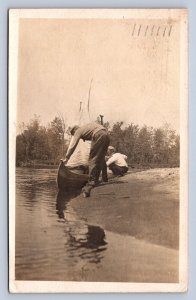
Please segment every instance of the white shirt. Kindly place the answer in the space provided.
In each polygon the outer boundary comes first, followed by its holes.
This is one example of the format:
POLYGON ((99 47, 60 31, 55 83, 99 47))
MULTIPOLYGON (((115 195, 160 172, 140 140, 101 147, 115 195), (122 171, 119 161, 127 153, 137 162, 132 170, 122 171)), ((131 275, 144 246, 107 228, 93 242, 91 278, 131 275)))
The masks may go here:
POLYGON ((127 160, 127 156, 123 154, 119 153, 114 153, 108 160, 106 163, 108 167, 110 165, 113 163, 114 163, 118 166, 123 167, 128 167, 128 165, 126 161, 127 160))

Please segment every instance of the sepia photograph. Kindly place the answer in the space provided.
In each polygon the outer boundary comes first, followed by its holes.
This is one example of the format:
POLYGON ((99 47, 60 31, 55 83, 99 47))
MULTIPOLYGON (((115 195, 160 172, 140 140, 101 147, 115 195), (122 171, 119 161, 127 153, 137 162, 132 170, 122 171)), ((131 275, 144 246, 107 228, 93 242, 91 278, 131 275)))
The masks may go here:
POLYGON ((61 292, 186 292, 188 285, 188 260, 187 249, 188 241, 188 95, 187 38, 188 14, 186 9, 10 9, 9 14, 9 154, 9 288, 12 293, 61 292))

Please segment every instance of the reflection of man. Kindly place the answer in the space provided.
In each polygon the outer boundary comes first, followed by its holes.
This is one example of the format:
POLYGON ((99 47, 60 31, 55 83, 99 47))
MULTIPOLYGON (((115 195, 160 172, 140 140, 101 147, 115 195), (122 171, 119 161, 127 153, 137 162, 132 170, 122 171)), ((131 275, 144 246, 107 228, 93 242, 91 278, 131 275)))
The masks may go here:
POLYGON ((89 180, 86 186, 83 191, 84 196, 90 196, 90 189, 95 186, 98 182, 101 170, 103 170, 105 165, 105 157, 109 144, 109 136, 105 128, 101 125, 95 122, 93 122, 80 127, 79 126, 75 126, 71 129, 71 133, 74 137, 71 147, 68 149, 64 163, 68 163, 67 162, 75 150, 80 139, 87 140, 91 141, 91 145, 89 157, 89 180))
POLYGON ((128 170, 128 165, 126 161, 127 160, 127 156, 123 154, 119 153, 115 153, 115 151, 114 147, 110 146, 109 145, 108 150, 109 158, 106 163, 109 168, 113 173, 115 175, 123 176, 128 170))

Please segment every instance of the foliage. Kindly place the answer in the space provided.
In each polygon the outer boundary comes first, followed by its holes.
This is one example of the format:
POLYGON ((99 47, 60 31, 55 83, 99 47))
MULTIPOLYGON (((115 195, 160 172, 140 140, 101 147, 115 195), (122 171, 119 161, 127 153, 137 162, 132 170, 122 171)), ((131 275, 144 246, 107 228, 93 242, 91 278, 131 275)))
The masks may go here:
MULTIPOLYGON (((132 123, 127 125, 122 122, 116 122, 113 126, 108 122, 103 124, 110 133, 111 145, 115 147, 116 151, 127 155, 129 164, 133 166, 135 165, 146 166, 179 166, 180 139, 179 135, 166 124, 160 128, 156 128, 148 127, 145 125, 140 128, 139 126, 132 123)), ((60 116, 55 117, 47 126, 42 126, 39 117, 35 115, 33 119, 26 125, 22 124, 21 129, 22 133, 17 135, 16 140, 16 165, 30 164, 33 162, 39 162, 47 164, 58 164, 59 160, 64 157, 67 149, 68 140, 67 134, 69 127, 66 126, 64 118, 60 116)))
POLYGON ((16 165, 26 164, 30 164, 35 161, 45 162, 49 162, 52 164, 56 164, 59 159, 64 156, 66 149, 66 142, 64 137, 66 128, 64 120, 60 117, 55 117, 53 121, 46 127, 40 125, 40 121, 39 117, 35 115, 33 119, 27 125, 23 124, 22 127, 22 133, 16 136, 16 165))
POLYGON ((161 166, 179 166, 179 162, 180 140, 179 135, 176 134, 175 131, 170 129, 168 124, 166 124, 161 128, 155 128, 144 126, 140 128, 132 123, 126 126, 123 122, 118 122, 113 125, 111 132, 111 143, 115 148, 117 152, 123 153, 127 155, 129 164, 133 165, 135 164, 145 166, 143 165, 154 166, 152 165, 161 166))

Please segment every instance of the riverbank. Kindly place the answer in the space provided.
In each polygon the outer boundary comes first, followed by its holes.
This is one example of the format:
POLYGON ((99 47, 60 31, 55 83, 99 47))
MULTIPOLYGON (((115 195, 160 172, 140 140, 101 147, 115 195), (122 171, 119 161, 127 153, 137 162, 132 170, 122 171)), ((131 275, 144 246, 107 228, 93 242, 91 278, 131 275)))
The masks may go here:
POLYGON ((179 169, 157 169, 141 171, 132 170, 125 176, 121 178, 113 178, 106 184, 93 189, 91 197, 84 199, 77 191, 74 195, 58 192, 55 181, 57 170, 22 168, 16 168, 16 242, 15 255, 17 280, 34 280, 116 282, 153 282, 162 283, 167 282, 174 283, 178 281, 178 214, 179 208, 178 193, 179 169))
MULTIPOLYGON (((76 212, 79 217, 83 219, 89 224, 100 226, 106 232, 106 243, 108 237, 111 242, 111 235, 115 236, 116 241, 113 245, 113 253, 112 258, 107 257, 107 267, 104 277, 108 280, 117 276, 119 282, 119 275, 112 275, 114 268, 113 262, 115 261, 115 271, 118 265, 122 269, 127 270, 122 277, 123 281, 144 282, 178 282, 178 259, 179 237, 179 168, 170 169, 154 169, 133 173, 129 173, 123 177, 113 179, 107 184, 99 186, 93 190, 90 198, 84 198, 80 195, 76 198, 72 200, 69 204, 76 212)), ((92 281, 94 276, 92 273, 92 281)))
POLYGON ((98 187, 92 190, 91 197, 83 199, 81 195, 71 201, 71 204, 80 216, 87 219, 88 223, 92 223, 98 225, 107 230, 122 234, 127 234, 146 241, 159 245, 161 245, 175 249, 178 249, 178 243, 179 235, 178 231, 179 223, 179 193, 178 189, 179 179, 179 169, 154 169, 128 174, 126 176, 113 179, 107 184, 98 187))

